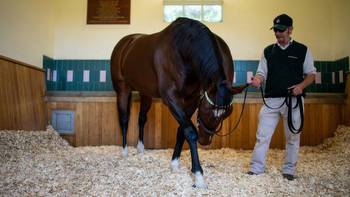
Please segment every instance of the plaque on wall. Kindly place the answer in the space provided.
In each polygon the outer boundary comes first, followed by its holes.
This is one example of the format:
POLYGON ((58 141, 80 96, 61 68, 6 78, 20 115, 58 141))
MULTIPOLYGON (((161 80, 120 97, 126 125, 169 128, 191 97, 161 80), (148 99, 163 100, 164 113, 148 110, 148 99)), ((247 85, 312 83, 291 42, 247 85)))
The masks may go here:
POLYGON ((130 0, 88 0, 87 13, 87 24, 130 24, 130 0))

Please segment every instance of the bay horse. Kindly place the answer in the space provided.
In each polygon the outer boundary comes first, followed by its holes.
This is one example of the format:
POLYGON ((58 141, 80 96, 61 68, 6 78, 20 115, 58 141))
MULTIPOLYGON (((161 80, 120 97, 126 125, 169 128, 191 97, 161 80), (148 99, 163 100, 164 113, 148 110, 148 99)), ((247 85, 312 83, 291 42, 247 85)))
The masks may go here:
POLYGON ((232 87, 233 77, 233 60, 229 48, 221 38, 213 33, 201 22, 186 18, 178 18, 160 32, 148 35, 144 34, 137 34, 127 35, 118 42, 113 51, 111 58, 111 75, 114 88, 117 94, 117 108, 119 115, 119 122, 123 139, 123 145, 122 155, 127 156, 128 152, 126 140, 130 110, 131 91, 138 91, 140 95, 140 109, 138 121, 139 131, 139 139, 137 147, 139 154, 144 152, 143 138, 144 126, 147 120, 147 113, 150 108, 153 98, 161 98, 179 124, 171 165, 173 170, 177 170, 179 166, 179 160, 185 138, 190 148, 192 163, 192 171, 195 176, 195 183, 194 187, 203 188, 207 187, 203 177, 203 172, 198 156, 197 141, 203 145, 208 145, 217 128, 223 120, 231 114, 233 95, 242 92, 246 86, 232 87), (198 107, 198 130, 190 119, 198 107))

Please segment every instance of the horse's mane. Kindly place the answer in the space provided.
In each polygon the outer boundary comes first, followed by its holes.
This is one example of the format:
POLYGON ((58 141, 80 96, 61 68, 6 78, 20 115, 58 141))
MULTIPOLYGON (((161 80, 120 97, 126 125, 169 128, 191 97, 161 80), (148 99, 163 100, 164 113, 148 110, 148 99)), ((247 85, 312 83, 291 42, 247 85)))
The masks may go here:
POLYGON ((199 78, 205 88, 212 82, 216 82, 220 78, 225 78, 221 65, 222 61, 215 38, 215 36, 205 25, 198 21, 186 18, 179 18, 170 24, 168 28, 167 28, 172 35, 171 38, 171 42, 173 49, 178 52, 183 62, 182 69, 185 73, 184 74, 195 71, 199 78))

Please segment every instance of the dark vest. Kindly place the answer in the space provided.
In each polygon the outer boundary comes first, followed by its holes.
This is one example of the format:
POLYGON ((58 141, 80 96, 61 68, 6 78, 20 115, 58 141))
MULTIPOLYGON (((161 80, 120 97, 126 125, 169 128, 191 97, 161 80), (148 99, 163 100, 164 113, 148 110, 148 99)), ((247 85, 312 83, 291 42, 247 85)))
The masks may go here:
POLYGON ((270 45, 264 49, 264 54, 267 61, 267 66, 268 72, 266 82, 265 93, 265 97, 285 97, 288 91, 287 88, 291 86, 295 85, 303 81, 304 77, 303 70, 303 66, 307 50, 306 46, 300 43, 293 41, 284 51, 276 44, 270 45))

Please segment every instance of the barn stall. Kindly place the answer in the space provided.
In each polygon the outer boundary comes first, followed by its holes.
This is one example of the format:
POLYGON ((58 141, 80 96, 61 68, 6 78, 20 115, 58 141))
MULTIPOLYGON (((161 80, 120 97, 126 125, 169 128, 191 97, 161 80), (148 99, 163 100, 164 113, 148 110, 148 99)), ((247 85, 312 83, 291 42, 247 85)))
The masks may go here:
MULTIPOLYGON (((130 148, 130 156, 126 158, 121 157, 120 135, 116 126, 115 95, 106 93, 86 96, 62 92, 57 96, 57 92, 48 93, 44 98, 44 89, 36 90, 25 88, 26 83, 13 81, 20 77, 8 78, 3 74, 4 81, 2 90, 9 90, 11 85, 16 84, 18 91, 1 91, 10 105, 1 105, 5 112, 1 117, 2 123, 8 123, 6 127, 19 130, 0 130, 0 172, 3 178, 0 182, 1 188, 0 193, 5 196, 88 195, 94 196, 109 195, 152 195, 202 195, 240 196, 263 195, 348 195, 350 186, 349 154, 350 138, 350 128, 339 124, 348 122, 349 98, 344 94, 313 94, 306 99, 306 124, 302 136, 302 142, 296 180, 291 182, 282 178, 280 169, 284 152, 281 148, 285 145, 281 122, 271 144, 274 149, 270 150, 267 159, 267 170, 264 175, 252 176, 246 175, 251 157, 256 125, 256 114, 262 103, 253 92, 249 96, 241 122, 233 135, 222 137, 216 136, 210 146, 198 149, 209 189, 199 190, 192 187, 193 181, 190 170, 190 154, 188 149, 182 154, 180 171, 174 172, 170 171, 170 160, 174 143, 177 124, 165 107, 158 99, 154 101, 145 133, 145 142, 146 152, 140 156, 134 148, 130 148), (45 116, 39 116, 46 107, 48 111, 48 120, 53 109, 75 110, 75 134, 61 134, 50 126, 43 130, 45 116), (21 116, 36 111, 40 111, 30 116, 21 116), (24 131, 19 129, 27 129, 36 131, 24 131), (21 99, 9 99, 15 97, 21 99)), ((41 69, 1 56, 1 66, 15 76, 26 76, 33 79, 31 71, 41 77, 45 74, 41 69)), ((137 130, 135 126, 138 107, 137 94, 133 103, 128 144, 136 145, 137 130)), ((236 100, 234 113, 224 122, 223 130, 228 131, 236 121, 243 104, 242 94, 236 100)), ((28 79, 28 83, 39 83, 28 79)), ((349 81, 347 81, 347 92, 349 87, 349 81)))
MULTIPOLYGON (((57 1, 41 1, 40 7, 35 3, 10 1, 0 7, 4 19, 11 21, 3 24, 0 51, 0 156, 0 196, 65 196, 69 195, 108 196, 162 196, 193 195, 204 196, 299 195, 344 196, 349 195, 349 128, 350 124, 349 75, 349 59, 345 40, 348 30, 342 25, 348 10, 348 2, 341 0, 323 3, 317 1, 297 2, 294 7, 288 3, 281 3, 280 7, 291 12, 298 22, 305 18, 312 23, 325 23, 325 27, 309 29, 302 23, 297 24, 295 35, 309 44, 316 57, 314 62, 318 72, 318 81, 310 86, 305 101, 305 123, 301 138, 301 147, 296 180, 290 181, 282 179, 280 167, 283 161, 285 143, 281 121, 271 141, 266 174, 256 176, 246 176, 255 140, 258 113, 262 105, 261 96, 257 90, 249 88, 247 100, 244 104, 243 94, 235 96, 233 113, 223 124, 222 134, 233 129, 238 120, 241 109, 245 106, 241 121, 232 135, 221 137, 215 136, 210 146, 200 146, 199 154, 209 188, 205 191, 192 188, 193 180, 190 170, 190 156, 187 143, 181 158, 181 166, 179 172, 172 172, 169 167, 178 125, 165 105, 158 98, 153 101, 145 131, 145 154, 139 155, 134 147, 137 142, 137 116, 140 106, 138 94, 133 93, 128 139, 130 154, 128 158, 121 158, 121 133, 117 123, 116 96, 112 89, 109 70, 109 58, 112 45, 126 33, 158 31, 168 24, 156 22, 155 16, 150 20, 146 17, 135 17, 129 26, 107 28, 88 25, 80 17, 85 15, 86 2, 61 0, 57 1), (154 22, 154 30, 144 26, 150 21, 154 22), (304 6, 308 11, 303 13, 295 12, 304 6), (302 31, 312 33, 311 37, 302 31), (21 24, 20 17, 27 25, 21 24), (25 41, 18 38, 29 38, 25 41)), ((242 2, 225 1, 224 8, 237 15, 226 18, 219 26, 208 24, 212 30, 223 36, 228 43, 234 57, 235 72, 235 84, 245 83, 257 68, 260 52, 271 35, 260 29, 270 25, 272 14, 253 21, 243 13, 252 12, 252 7, 259 7, 256 2, 242 2), (261 37, 263 41, 248 42, 248 38, 261 37), (260 27, 258 31, 248 27, 260 27), (246 27, 247 19, 251 25, 246 27), (252 35, 247 33, 258 32, 252 35)), ((153 10, 157 7, 155 1, 138 0, 131 12, 141 14, 141 9, 153 10)), ((273 2, 264 2, 267 6, 273 2)), ((274 13, 270 8, 265 8, 274 13)))

